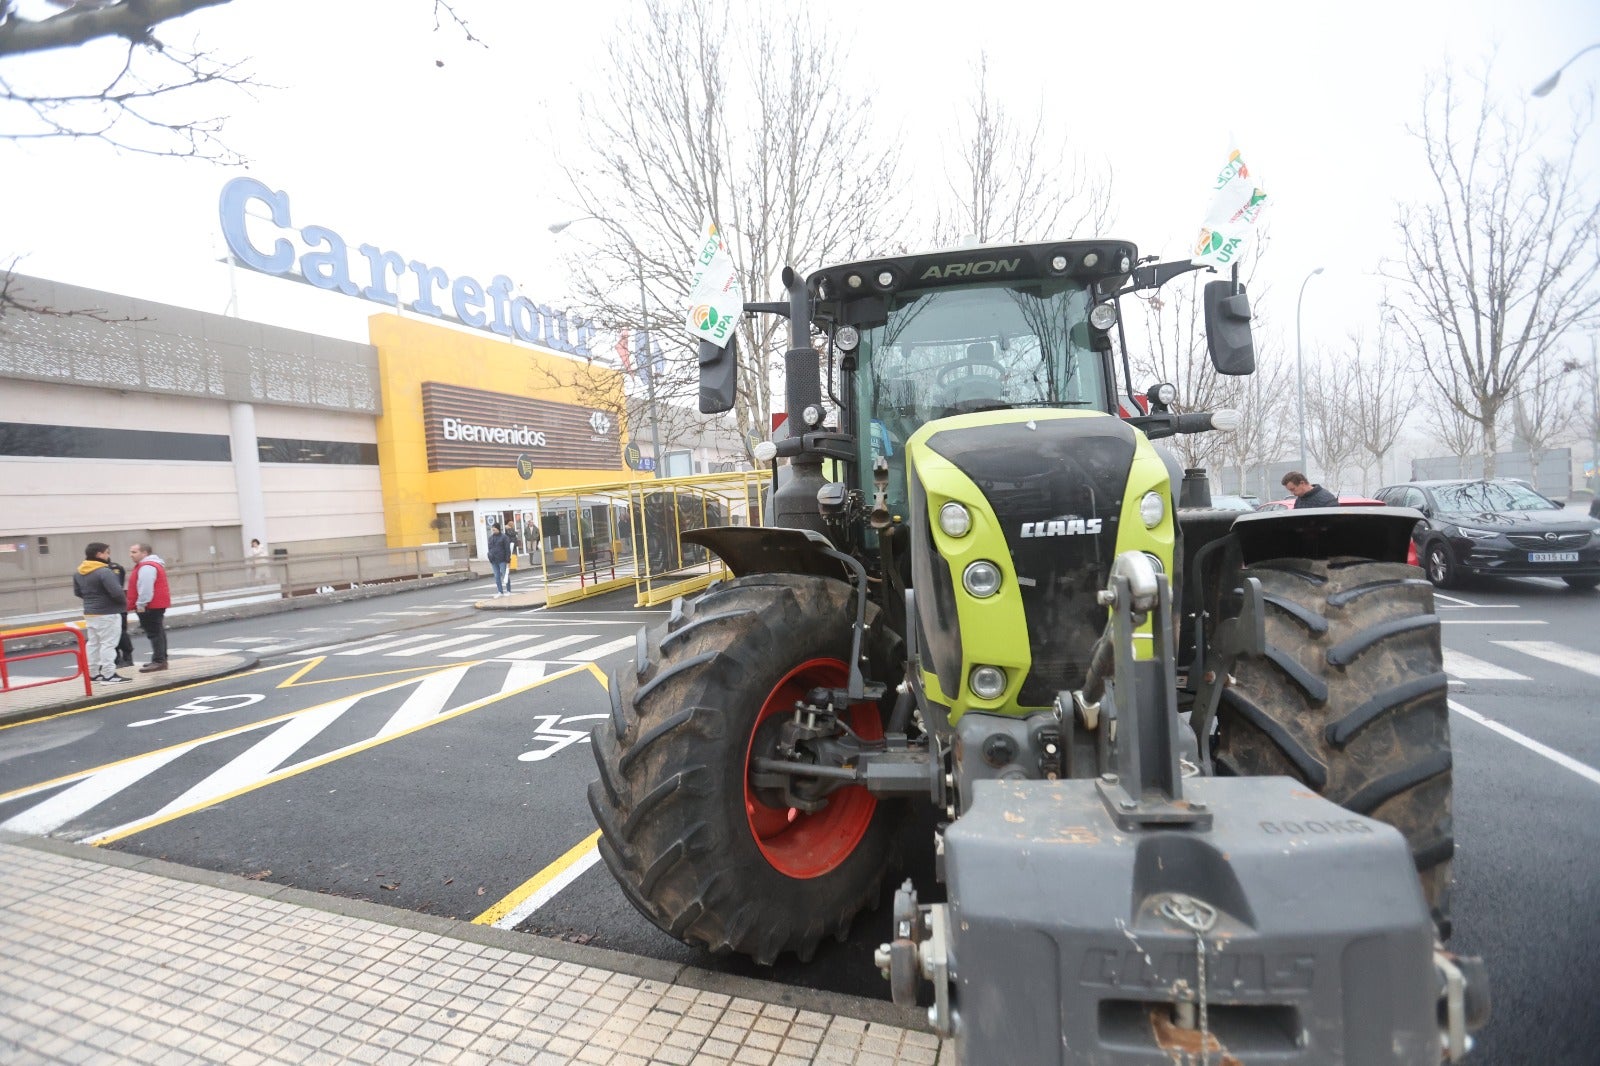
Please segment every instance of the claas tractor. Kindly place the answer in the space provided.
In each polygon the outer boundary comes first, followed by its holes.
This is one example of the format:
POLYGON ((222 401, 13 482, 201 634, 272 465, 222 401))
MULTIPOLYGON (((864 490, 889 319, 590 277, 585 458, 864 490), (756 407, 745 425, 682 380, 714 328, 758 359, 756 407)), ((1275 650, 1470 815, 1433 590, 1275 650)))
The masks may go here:
MULTIPOLYGON (((1071 240, 886 257, 782 276, 787 298, 743 310, 788 317, 785 387, 789 432, 762 449, 782 461, 763 525, 699 529, 683 536, 718 555, 732 575, 639 633, 635 658, 610 681, 610 712, 593 733, 599 775, 589 791, 604 860, 629 900, 659 928, 690 944, 768 962, 789 951, 804 959, 892 892, 887 938, 875 955, 896 1003, 921 1007, 966 1063, 1434 1063, 1463 1056, 1489 1007, 1482 961, 1448 953, 1452 760, 1439 628, 1430 583, 1404 559, 1417 513, 1401 508, 1307 509, 1247 515, 1211 509, 1203 471, 1184 471, 1160 439, 1234 426, 1236 412, 1177 412, 1169 384, 1135 393, 1120 300, 1157 289, 1196 268, 1141 259, 1130 242, 1071 240), (907 845, 931 848, 938 885, 893 884, 892 856, 907 845)), ((1201 300, 1210 359, 1222 375, 1254 371, 1249 299, 1235 277, 1206 283, 1201 300)), ((737 349, 700 344, 700 410, 732 408, 737 349)))

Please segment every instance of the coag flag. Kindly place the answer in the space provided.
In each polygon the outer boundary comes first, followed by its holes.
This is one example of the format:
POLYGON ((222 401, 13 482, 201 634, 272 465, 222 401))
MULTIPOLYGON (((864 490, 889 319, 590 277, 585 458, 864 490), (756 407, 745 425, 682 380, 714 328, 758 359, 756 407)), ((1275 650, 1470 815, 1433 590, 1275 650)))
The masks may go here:
POLYGON ((696 259, 696 273, 688 299, 687 327, 692 334, 710 340, 719 347, 726 347, 734 326, 743 309, 743 297, 735 266, 714 224, 707 223, 705 236, 696 259))
POLYGON ((1258 186, 1245 163, 1239 150, 1231 150, 1227 163, 1218 174, 1214 186, 1214 197, 1201 230, 1191 261, 1197 265, 1220 267, 1236 262, 1253 232, 1267 201, 1267 194, 1258 186))

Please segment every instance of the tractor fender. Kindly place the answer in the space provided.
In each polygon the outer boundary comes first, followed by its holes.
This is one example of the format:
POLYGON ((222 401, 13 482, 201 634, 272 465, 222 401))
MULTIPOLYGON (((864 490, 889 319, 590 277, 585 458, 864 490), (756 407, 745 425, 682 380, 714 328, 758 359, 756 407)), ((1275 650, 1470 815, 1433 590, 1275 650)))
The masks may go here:
POLYGON ((1406 562, 1413 529, 1424 518, 1417 509, 1403 507, 1369 506, 1363 507, 1312 508, 1241 514, 1232 524, 1231 531, 1238 543, 1243 565, 1276 558, 1329 559, 1338 556, 1357 556, 1379 561, 1406 562))
POLYGON ((832 543, 824 536, 812 530, 780 527, 718 526, 682 532, 681 542, 702 545, 718 556, 737 577, 767 573, 782 573, 819 576, 852 581, 852 576, 841 560, 826 553, 834 550, 832 543))

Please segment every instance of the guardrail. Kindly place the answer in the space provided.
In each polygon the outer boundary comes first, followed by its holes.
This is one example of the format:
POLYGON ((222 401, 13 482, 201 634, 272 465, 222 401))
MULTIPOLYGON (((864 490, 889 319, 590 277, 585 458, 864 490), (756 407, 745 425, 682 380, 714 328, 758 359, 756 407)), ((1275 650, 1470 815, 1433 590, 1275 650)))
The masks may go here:
POLYGON ((82 625, 64 624, 5 631, 0 631, 0 692, 12 692, 45 685, 72 681, 78 677, 82 678, 85 695, 93 695, 86 652, 85 633, 82 625), (69 655, 76 659, 78 669, 76 674, 15 685, 11 681, 11 664, 30 660, 69 655), (8 656, 5 647, 5 641, 49 635, 56 633, 68 633, 76 638, 72 648, 49 648, 8 656))
MULTIPOLYGON (((469 546, 460 542, 346 552, 323 553, 172 567, 167 570, 173 606, 169 614, 204 610, 224 603, 237 604, 315 594, 329 589, 340 590, 364 585, 466 572, 470 571, 469 546)), ((0 618, 22 623, 46 620, 81 613, 81 602, 73 595, 71 575, 0 581, 0 618)))

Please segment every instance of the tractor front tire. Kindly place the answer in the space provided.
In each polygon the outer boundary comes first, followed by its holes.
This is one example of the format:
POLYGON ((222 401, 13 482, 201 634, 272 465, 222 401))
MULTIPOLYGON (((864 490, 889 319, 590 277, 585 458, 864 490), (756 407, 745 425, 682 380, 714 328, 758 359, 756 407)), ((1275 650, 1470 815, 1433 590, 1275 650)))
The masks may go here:
POLYGON ((1445 676, 1432 587, 1416 568, 1403 564, 1344 558, 1323 561, 1280 559, 1245 567, 1239 579, 1259 578, 1267 605, 1265 656, 1236 655, 1219 709, 1216 757, 1222 771, 1240 775, 1293 776, 1349 810, 1390 823, 1406 837, 1441 940, 1449 937, 1449 893, 1452 856, 1452 761, 1445 676))
MULTIPOLYGON (((660 929, 681 940, 718 952, 741 952, 768 966, 787 950, 808 961, 824 934, 844 940, 854 915, 877 901, 889 862, 891 825, 900 804, 881 802, 857 785, 832 792, 821 809, 809 812, 771 804, 772 796, 750 787, 751 760, 775 755, 776 726, 811 689, 846 687, 855 614, 854 590, 839 580, 769 573, 735 580, 691 602, 679 601, 665 626, 641 631, 637 661, 610 678, 611 715, 594 730, 593 746, 600 777, 589 786, 589 803, 602 832, 600 853, 629 900, 660 929)), ((840 715, 863 740, 883 737, 883 711, 876 702, 865 702, 840 715)), ((888 638, 870 604, 863 653, 882 655, 888 638)))

